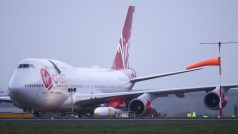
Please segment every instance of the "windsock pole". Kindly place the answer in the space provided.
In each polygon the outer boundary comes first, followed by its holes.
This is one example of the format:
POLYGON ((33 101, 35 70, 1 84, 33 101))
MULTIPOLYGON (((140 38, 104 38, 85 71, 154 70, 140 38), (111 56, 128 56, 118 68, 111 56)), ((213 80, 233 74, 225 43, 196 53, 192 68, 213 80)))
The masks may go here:
POLYGON ((219 109, 219 114, 221 118, 223 116, 222 107, 222 93, 221 78, 221 72, 222 74, 221 69, 221 43, 219 40, 218 44, 219 50, 219 62, 220 60, 219 64, 220 62, 219 69, 219 94, 220 98, 219 109))
POLYGON ((217 43, 199 43, 202 44, 218 44, 219 52, 219 57, 214 58, 210 58, 197 62, 186 67, 187 71, 188 70, 200 67, 207 66, 219 66, 219 97, 220 101, 218 111, 219 109, 219 116, 222 117, 223 115, 222 109, 223 107, 222 108, 223 98, 225 97, 223 93, 221 82, 222 78, 221 76, 222 72, 221 63, 221 45, 224 44, 238 44, 238 42, 222 42, 218 41, 217 43))
POLYGON ((219 64, 220 62, 219 67, 219 89, 220 87, 219 92, 220 99, 219 110, 219 114, 221 118, 223 114, 222 109, 222 97, 224 97, 222 91, 222 87, 221 83, 222 85, 221 81, 222 77, 221 76, 222 72, 221 67, 221 44, 238 44, 238 42, 224 42, 218 41, 218 43, 199 43, 202 44, 218 44, 219 50, 219 64))

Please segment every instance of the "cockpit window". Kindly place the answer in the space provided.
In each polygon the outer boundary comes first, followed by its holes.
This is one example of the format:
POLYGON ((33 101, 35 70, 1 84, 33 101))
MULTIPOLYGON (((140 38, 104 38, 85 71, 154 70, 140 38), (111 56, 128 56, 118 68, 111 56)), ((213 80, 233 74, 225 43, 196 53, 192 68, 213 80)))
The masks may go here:
POLYGON ((36 67, 32 64, 21 64, 17 67, 20 68, 33 68, 36 67))

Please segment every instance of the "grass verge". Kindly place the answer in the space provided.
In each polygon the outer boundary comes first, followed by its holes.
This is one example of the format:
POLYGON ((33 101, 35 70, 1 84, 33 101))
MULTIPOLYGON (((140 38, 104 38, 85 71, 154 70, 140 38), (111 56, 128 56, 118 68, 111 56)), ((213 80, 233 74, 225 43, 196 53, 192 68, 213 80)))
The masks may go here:
POLYGON ((148 125, 144 125, 140 124, 136 125, 123 124, 103 125, 79 125, 75 124, 69 125, 61 125, 45 124, 41 124, 19 123, 13 123, 15 122, 8 123, 0 122, 0 133, 3 134, 48 134, 46 133, 53 134, 107 134, 116 134, 120 133, 127 134, 162 134, 238 134, 238 128, 237 124, 163 124, 155 125, 157 124, 148 125))

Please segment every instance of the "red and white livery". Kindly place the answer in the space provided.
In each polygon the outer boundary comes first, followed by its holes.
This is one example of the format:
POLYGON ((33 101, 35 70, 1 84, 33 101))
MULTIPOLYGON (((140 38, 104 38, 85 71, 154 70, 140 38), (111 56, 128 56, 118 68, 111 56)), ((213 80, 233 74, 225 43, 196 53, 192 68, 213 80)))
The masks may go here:
MULTIPOLYGON (((88 68, 83 68, 75 67, 60 61, 51 59, 39 59, 33 58, 25 59, 20 62, 18 67, 13 74, 9 83, 9 93, 10 97, 1 97, 0 101, 11 101, 19 108, 42 112, 71 111, 72 106, 75 112, 82 113, 86 113, 88 112, 93 113, 97 116, 107 116, 111 115, 113 116, 117 113, 128 111, 133 111, 136 115, 141 116, 149 114, 152 110, 153 107, 151 102, 157 97, 172 94, 181 95, 187 92, 208 91, 206 92, 212 91, 205 98, 205 104, 212 109, 216 109, 218 104, 221 102, 217 98, 216 86, 206 87, 169 89, 139 90, 133 90, 133 87, 136 82, 183 73, 193 71, 195 70, 187 70, 162 74, 153 75, 141 77, 137 77, 135 70, 129 67, 129 54, 130 40, 132 28, 133 13, 135 12, 135 6, 130 6, 128 10, 121 36, 116 52, 115 58, 111 67, 112 68, 100 68, 96 67, 88 68)), ((227 89, 233 86, 223 87, 227 89)))

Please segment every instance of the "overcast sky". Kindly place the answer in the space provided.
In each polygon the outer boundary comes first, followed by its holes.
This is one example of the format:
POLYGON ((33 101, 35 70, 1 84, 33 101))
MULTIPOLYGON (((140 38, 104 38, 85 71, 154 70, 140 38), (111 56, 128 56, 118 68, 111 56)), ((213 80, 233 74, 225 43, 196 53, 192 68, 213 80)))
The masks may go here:
MULTIPOLYGON (((98 1, 88 0, 6 0, 0 0, 0 60, 1 64, 0 73, 0 87, 7 88, 11 76, 20 61, 25 58, 35 57, 36 58, 50 58, 60 60, 75 66, 93 66, 110 67, 112 63, 121 32, 127 10, 129 5, 135 5, 135 11, 133 23, 130 52, 130 67, 135 68, 138 76, 154 74, 182 70, 189 64, 205 58, 218 56, 217 46, 213 45, 200 45, 201 42, 234 41, 238 41, 238 0, 172 0, 156 0, 144 1, 140 0, 122 1, 102 0, 98 1)), ((134 88, 165 88, 184 87, 213 85, 218 84, 218 67, 209 67, 201 71, 138 83, 134 88)), ((234 45, 227 45, 222 47, 222 65, 223 69, 222 84, 238 84, 238 77, 237 72, 238 44, 234 45)))

